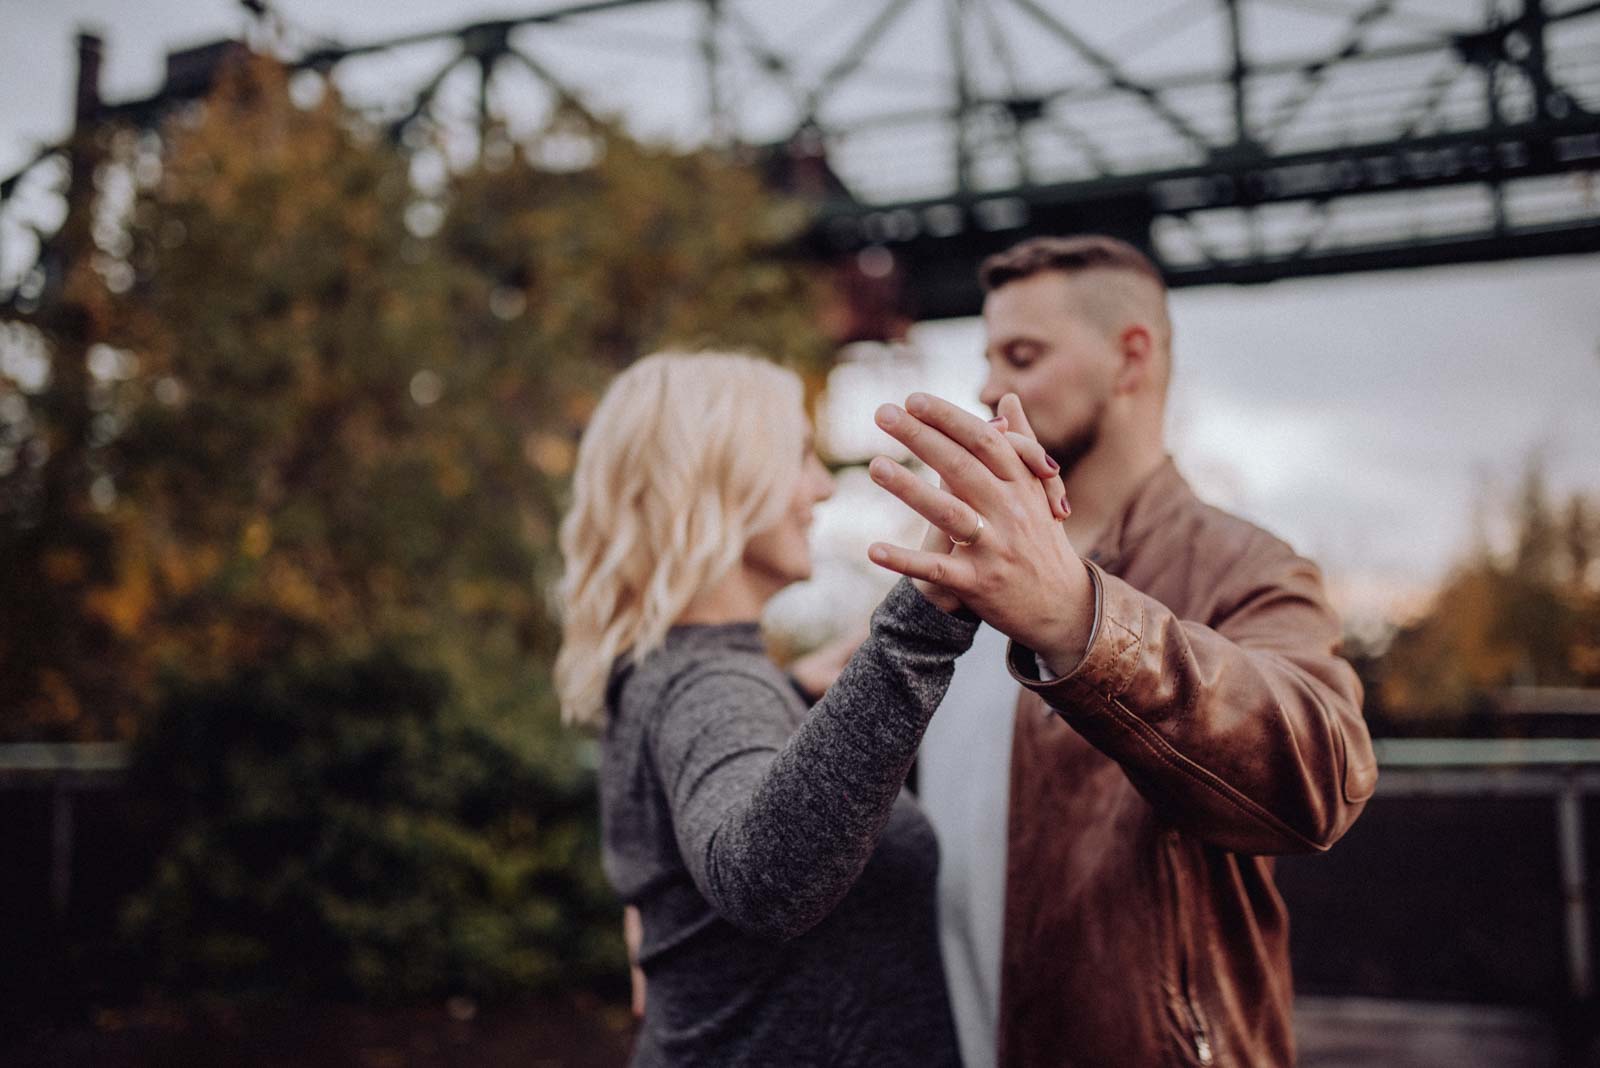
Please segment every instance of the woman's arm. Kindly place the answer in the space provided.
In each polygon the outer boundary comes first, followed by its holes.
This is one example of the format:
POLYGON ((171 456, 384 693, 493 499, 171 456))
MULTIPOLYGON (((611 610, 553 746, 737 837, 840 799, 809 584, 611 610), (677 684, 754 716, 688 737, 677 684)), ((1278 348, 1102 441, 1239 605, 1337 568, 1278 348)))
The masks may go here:
POLYGON ((977 625, 940 611, 902 580, 874 613, 870 634, 835 683, 793 734, 776 676, 713 663, 691 670, 670 689, 648 742, 671 807, 678 844, 696 886, 724 918, 752 934, 782 940, 800 935, 824 918, 851 888, 873 851, 926 727, 948 684, 956 657, 969 646, 977 625))

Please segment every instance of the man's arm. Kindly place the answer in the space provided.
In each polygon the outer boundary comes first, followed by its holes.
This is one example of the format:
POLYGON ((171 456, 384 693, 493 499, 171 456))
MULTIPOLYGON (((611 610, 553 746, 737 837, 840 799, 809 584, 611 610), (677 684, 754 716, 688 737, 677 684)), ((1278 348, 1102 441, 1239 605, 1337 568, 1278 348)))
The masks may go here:
POLYGON ((1080 559, 995 429, 941 399, 913 393, 905 410, 887 404, 878 411, 878 424, 941 475, 948 488, 932 489, 887 462, 873 461, 874 479, 943 530, 979 531, 948 556, 875 543, 870 556, 882 566, 945 589, 1015 643, 1010 666, 1091 742, 1121 764, 1135 785, 1174 824, 1230 850, 1263 853, 1324 850, 1343 833, 1375 786, 1376 770, 1354 671, 1334 654, 1339 630, 1314 567, 1278 542, 1258 544, 1229 570, 1238 591, 1213 628, 1180 620, 1163 605, 1080 559), (1035 654, 1065 677, 1041 684, 1035 654), (986 518, 976 529, 971 512, 986 518))
POLYGON ((1041 683, 1033 651, 1014 643, 1007 656, 1013 672, 1091 743, 1121 764, 1136 787, 1175 826, 1224 848, 1243 853, 1321 852, 1333 844, 1356 818, 1376 783, 1376 764, 1361 708, 1361 687, 1351 667, 1334 653, 1340 632, 1315 568, 1276 542, 1253 549, 1245 566, 1249 575, 1214 628, 1179 619, 1161 603, 1089 564, 1097 589, 1096 622, 1083 660, 1062 677, 1041 683))

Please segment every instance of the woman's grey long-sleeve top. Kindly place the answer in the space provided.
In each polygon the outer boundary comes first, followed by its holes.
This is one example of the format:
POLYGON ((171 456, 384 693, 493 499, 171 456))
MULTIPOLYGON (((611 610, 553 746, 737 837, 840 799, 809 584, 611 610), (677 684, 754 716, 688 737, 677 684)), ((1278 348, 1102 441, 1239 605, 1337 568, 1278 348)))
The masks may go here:
POLYGON ((633 1064, 643 1066, 688 1064, 946 1066, 959 1063, 936 936, 937 847, 931 828, 902 786, 926 725, 948 685, 955 657, 969 646, 977 626, 936 609, 903 580, 875 611, 870 636, 810 714, 781 671, 765 655, 756 624, 674 627, 661 647, 635 666, 622 659, 612 680, 600 775, 604 867, 623 900, 640 908, 645 932, 639 960, 648 980, 647 1008, 633 1064))

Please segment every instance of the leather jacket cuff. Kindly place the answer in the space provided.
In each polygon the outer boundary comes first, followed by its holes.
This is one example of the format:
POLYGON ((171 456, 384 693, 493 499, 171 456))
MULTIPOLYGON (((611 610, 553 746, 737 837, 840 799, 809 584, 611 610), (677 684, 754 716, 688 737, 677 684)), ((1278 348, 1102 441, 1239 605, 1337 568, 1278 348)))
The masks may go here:
POLYGON ((1041 678, 1037 656, 1034 651, 1016 642, 1008 643, 1007 663, 1012 676, 1023 686, 1038 693, 1050 704, 1060 706, 1071 704, 1071 694, 1085 686, 1105 697, 1114 697, 1125 689, 1135 669, 1141 644, 1144 619, 1142 596, 1126 585, 1107 576, 1098 565, 1085 561, 1094 589, 1094 618, 1085 655, 1072 669, 1046 681, 1041 678))

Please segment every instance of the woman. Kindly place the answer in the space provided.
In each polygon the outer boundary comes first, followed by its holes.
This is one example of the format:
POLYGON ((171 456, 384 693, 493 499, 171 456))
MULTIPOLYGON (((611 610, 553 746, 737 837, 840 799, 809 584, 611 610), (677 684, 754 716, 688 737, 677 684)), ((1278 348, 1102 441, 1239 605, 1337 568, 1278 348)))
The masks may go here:
POLYGON ((604 869, 625 903, 636 906, 644 924, 639 960, 650 986, 634 1064, 848 1064, 940 1066, 959 1063, 936 939, 936 844, 930 827, 902 787, 923 731, 949 681, 954 658, 969 646, 977 623, 933 605, 906 580, 895 587, 874 614, 870 635, 809 715, 795 688, 763 651, 757 618, 772 595, 811 572, 807 533, 814 504, 831 495, 832 481, 813 452, 798 378, 772 364, 743 355, 648 356, 617 378, 599 405, 580 446, 573 504, 561 530, 567 619, 556 675, 567 721, 603 729, 600 785, 604 869))

